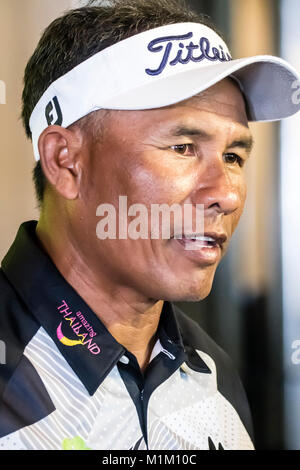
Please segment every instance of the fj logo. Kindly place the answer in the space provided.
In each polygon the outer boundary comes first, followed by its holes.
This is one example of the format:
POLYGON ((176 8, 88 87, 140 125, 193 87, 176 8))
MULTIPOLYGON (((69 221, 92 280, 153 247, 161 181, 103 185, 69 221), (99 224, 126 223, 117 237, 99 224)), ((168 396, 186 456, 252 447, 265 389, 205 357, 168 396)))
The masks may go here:
POLYGON ((45 115, 48 125, 61 125, 63 120, 63 118, 60 106, 57 97, 55 96, 47 105, 45 109, 45 115), (57 117, 55 122, 53 122, 55 118, 53 114, 54 108, 55 108, 56 117, 57 117))

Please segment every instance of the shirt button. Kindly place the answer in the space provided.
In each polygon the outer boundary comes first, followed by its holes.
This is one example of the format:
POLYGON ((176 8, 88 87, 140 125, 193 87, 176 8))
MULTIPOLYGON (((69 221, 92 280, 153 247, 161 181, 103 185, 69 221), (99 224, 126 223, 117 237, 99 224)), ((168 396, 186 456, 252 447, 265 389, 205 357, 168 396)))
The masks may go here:
POLYGON ((129 362, 129 358, 127 356, 123 355, 119 360, 121 362, 125 364, 128 364, 129 362))

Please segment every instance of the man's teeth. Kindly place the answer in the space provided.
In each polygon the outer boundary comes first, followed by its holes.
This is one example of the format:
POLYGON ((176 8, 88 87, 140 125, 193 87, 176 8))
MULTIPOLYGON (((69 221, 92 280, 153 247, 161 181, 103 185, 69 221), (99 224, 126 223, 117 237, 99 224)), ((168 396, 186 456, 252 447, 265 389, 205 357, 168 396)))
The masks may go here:
POLYGON ((211 242, 215 243, 215 239, 211 238, 212 237, 198 236, 187 236, 189 237, 184 237, 186 238, 193 241, 202 241, 211 242))
POLYGON ((194 245, 195 246, 211 247, 211 248, 216 246, 216 240, 213 238, 205 236, 196 235, 194 236, 188 236, 184 237, 187 243, 188 242, 192 242, 194 245))

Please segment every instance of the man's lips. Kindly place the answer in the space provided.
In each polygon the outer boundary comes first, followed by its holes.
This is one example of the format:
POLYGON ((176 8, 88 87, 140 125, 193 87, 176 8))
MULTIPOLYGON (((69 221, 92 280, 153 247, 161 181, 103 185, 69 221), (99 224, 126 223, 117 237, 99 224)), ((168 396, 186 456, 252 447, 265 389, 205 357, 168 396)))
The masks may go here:
POLYGON ((223 246, 227 239, 226 233, 221 232, 206 232, 203 234, 190 233, 172 237, 177 244, 174 246, 180 247, 182 253, 190 259, 197 262, 200 266, 209 266, 215 264, 220 260, 223 246))

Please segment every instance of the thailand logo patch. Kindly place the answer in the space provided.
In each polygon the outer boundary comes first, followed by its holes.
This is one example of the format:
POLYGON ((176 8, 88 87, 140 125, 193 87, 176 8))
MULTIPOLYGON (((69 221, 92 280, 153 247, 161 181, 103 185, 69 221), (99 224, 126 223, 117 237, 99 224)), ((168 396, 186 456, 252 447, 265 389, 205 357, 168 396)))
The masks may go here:
POLYGON ((86 347, 90 353, 95 354, 100 354, 100 347, 93 341, 93 337, 97 336, 97 332, 93 328, 87 321, 81 311, 77 311, 74 315, 69 306, 65 300, 63 300, 61 305, 57 307, 59 311, 63 316, 63 320, 59 324, 56 330, 56 334, 59 341, 64 345, 70 347, 81 345, 86 347), (63 326, 65 321, 71 329, 74 334, 76 335, 77 339, 72 339, 67 336, 63 333, 63 326))

